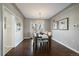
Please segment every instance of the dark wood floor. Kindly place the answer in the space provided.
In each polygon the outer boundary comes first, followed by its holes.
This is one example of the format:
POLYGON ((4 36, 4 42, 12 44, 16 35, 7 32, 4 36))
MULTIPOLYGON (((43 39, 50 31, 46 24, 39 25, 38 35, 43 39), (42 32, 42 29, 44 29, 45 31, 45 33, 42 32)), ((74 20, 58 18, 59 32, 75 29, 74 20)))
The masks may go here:
MULTIPOLYGON (((76 53, 71 50, 56 42, 52 40, 51 47, 50 49, 45 49, 47 48, 40 50, 42 49, 39 49, 35 51, 33 51, 33 48, 32 39, 26 39, 21 43, 15 48, 14 48, 7 53, 6 56, 79 56, 79 54, 76 53)), ((44 48, 44 47, 43 46, 43 48, 44 48)))

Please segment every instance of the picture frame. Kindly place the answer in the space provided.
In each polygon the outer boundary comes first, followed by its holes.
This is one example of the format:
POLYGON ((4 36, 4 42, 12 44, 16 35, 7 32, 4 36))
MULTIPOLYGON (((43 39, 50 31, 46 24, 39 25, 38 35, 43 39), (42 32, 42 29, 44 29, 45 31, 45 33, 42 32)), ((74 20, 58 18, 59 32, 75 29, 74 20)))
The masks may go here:
POLYGON ((58 21, 54 21, 53 24, 53 30, 58 30, 58 21))
POLYGON ((21 29, 21 23, 17 23, 16 26, 17 24, 17 31, 20 31, 21 29))
POLYGON ((67 17, 68 18, 63 18, 63 19, 58 21, 58 29, 61 30, 68 30, 69 28, 69 18, 67 17))

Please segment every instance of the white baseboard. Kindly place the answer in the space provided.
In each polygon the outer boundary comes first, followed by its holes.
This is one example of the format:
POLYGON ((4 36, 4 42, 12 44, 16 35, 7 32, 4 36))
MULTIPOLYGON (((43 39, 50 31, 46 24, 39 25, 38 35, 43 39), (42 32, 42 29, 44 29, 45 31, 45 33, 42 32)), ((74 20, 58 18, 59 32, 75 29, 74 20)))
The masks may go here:
POLYGON ((17 47, 23 40, 19 41, 21 42, 15 43, 15 46, 13 47, 17 47))
POLYGON ((75 52, 79 54, 79 50, 78 52, 77 50, 70 47, 57 40, 55 39, 53 40, 61 44, 66 47, 75 52))
POLYGON ((24 39, 30 39, 32 37, 24 37, 24 39))

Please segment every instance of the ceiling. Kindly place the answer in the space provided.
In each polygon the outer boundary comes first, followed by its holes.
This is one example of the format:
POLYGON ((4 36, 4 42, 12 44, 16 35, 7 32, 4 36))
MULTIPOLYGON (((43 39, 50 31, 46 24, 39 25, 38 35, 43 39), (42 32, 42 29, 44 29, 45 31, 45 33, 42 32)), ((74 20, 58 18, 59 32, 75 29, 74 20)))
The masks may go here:
POLYGON ((27 18, 34 18, 35 20, 35 18, 48 19, 56 14, 71 4, 69 3, 16 3, 17 8, 19 9, 26 19, 27 18))

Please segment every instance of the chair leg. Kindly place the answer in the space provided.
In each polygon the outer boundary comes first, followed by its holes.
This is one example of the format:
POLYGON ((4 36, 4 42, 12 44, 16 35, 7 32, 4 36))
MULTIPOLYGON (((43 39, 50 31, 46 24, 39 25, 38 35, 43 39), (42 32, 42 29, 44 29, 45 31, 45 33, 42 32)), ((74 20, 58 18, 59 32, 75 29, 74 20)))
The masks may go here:
POLYGON ((40 41, 40 52, 42 49, 42 43, 40 41))

